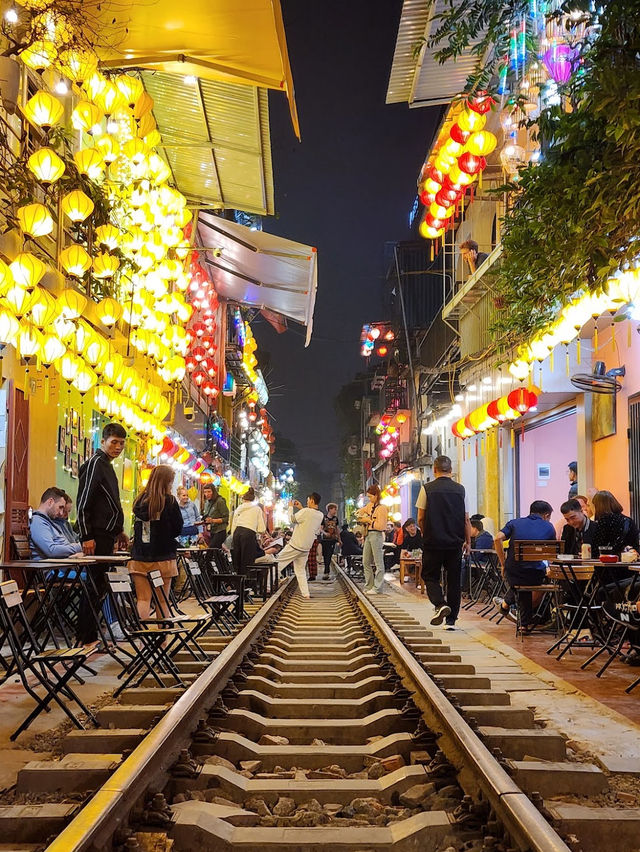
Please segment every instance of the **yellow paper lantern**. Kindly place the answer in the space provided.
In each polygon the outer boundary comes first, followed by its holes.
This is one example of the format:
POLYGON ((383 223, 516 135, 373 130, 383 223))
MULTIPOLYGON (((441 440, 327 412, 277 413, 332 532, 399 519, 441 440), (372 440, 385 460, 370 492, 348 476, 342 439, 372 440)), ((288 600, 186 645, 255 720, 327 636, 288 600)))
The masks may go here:
POLYGON ((144 162, 148 154, 148 148, 142 140, 143 139, 135 138, 130 140, 123 145, 121 150, 123 156, 136 166, 144 162))
POLYGON ((67 320, 74 320, 81 316, 85 309, 87 304, 87 298, 75 289, 70 288, 63 291, 58 298, 57 302, 60 316, 67 320))
POLYGON ((46 265, 36 256, 28 252, 24 252, 17 255, 15 259, 10 265, 10 269, 15 283, 24 288, 30 290, 34 288, 39 282, 43 276, 46 270, 46 265))
POLYGON ((75 378, 82 364, 81 360, 70 352, 66 352, 59 360, 57 366, 59 372, 62 377, 67 383, 71 384, 75 378))
POLYGON ((93 180, 98 180, 103 176, 105 168, 105 162, 101 152, 96 148, 89 147, 78 151, 74 155, 74 161, 79 172, 93 180))
POLYGON ((109 164, 114 162, 119 154, 120 150, 120 146, 116 138, 109 134, 103 134, 94 138, 94 142, 95 146, 101 153, 105 163, 109 164))
MULTIPOLYGON (((65 342, 70 341, 75 332, 75 323, 72 321, 59 314, 54 320, 52 325, 55 330, 55 333, 59 339, 65 342)), ((60 310, 60 306, 58 304, 58 310, 60 310)))
POLYGON ((96 228, 95 236, 98 243, 107 247, 108 249, 113 250, 118 247, 120 240, 120 231, 114 226, 110 224, 105 224, 96 228))
POLYGON ((107 253, 100 253, 93 259, 93 273, 96 278, 101 279, 107 279, 112 278, 119 268, 119 260, 115 255, 111 255, 107 253))
POLYGON ((53 184, 64 174, 65 168, 65 162, 50 148, 46 148, 37 149, 28 159, 27 164, 29 169, 42 184, 53 184))
POLYGON ((457 185, 460 187, 469 185, 477 180, 478 174, 468 174, 460 170, 456 164, 449 172, 449 177, 453 184, 457 185))
POLYGON ((497 143, 497 139, 495 135, 489 131, 481 130, 471 134, 466 143, 466 149, 476 156, 488 156, 496 147, 497 143))
POLYGON ((29 309, 29 313, 32 321, 35 326, 42 330, 48 326, 56 314, 57 310, 57 306, 55 298, 45 289, 39 287, 34 290, 29 309))
POLYGON ((102 361, 108 352, 108 345, 101 335, 97 334, 93 334, 87 342, 84 349, 83 356, 87 363, 94 367, 102 361))
POLYGON ((54 226, 53 218, 46 207, 39 203, 34 203, 18 208, 17 215, 20 227, 24 233, 35 238, 45 236, 52 233, 54 226))
POLYGON ((64 356, 66 352, 66 345, 60 340, 56 334, 48 334, 44 336, 41 349, 41 359, 44 366, 48 367, 56 361, 64 356))
POLYGON ((115 84, 120 92, 129 108, 133 109, 136 103, 144 92, 144 87, 142 82, 139 78, 126 74, 121 74, 115 79, 115 84))
POLYGON ((112 395, 112 389, 107 386, 100 384, 95 387, 94 394, 94 402, 99 411, 104 413, 108 410, 112 395))
POLYGON ((32 297, 32 293, 27 290, 23 287, 17 284, 13 284, 7 291, 4 297, 3 301, 18 319, 21 319, 28 310, 30 306, 32 297))
POLYGON ((81 245, 73 244, 62 250, 59 256, 59 261, 64 270, 70 275, 80 278, 84 275, 91 265, 91 258, 87 251, 81 245))
POLYGON ((63 197, 61 203, 61 207, 64 214, 72 221, 78 223, 87 219, 92 213, 94 209, 94 203, 85 193, 80 190, 73 190, 63 197))
POLYGON ((126 101, 116 85, 112 82, 107 80, 104 86, 92 98, 93 102, 103 111, 106 116, 110 116, 114 113, 122 109, 126 106, 126 101))
POLYGON ((463 110, 459 115, 457 119, 457 123, 461 130, 473 133, 480 130, 485 126, 486 120, 486 116, 471 110, 463 110))
POLYGON ((138 99, 134 108, 134 115, 136 119, 140 119, 147 113, 153 109, 154 102, 150 95, 145 90, 138 99))
POLYGON ((108 80, 101 72, 97 71, 85 80, 82 87, 89 100, 95 102, 96 97, 102 92, 107 85, 108 80))
POLYGON ((428 225, 426 221, 423 221, 419 227, 419 232, 422 237, 426 239, 437 239, 444 234, 444 228, 440 229, 435 229, 428 225))
POLYGON ((105 363, 103 373, 103 378, 108 385, 114 385, 121 384, 121 376, 123 369, 123 360, 121 356, 116 353, 105 363))
POLYGON ((455 206, 453 205, 447 208, 441 206, 434 202, 429 207, 429 211, 432 216, 437 219, 445 219, 449 218, 454 215, 455 210, 455 206))
POLYGON ((8 344, 12 344, 16 341, 20 328, 20 324, 14 313, 5 307, 0 309, 0 344, 4 345, 8 344))
POLYGON ((71 119, 71 123, 76 130, 83 131, 89 134, 93 133, 99 127, 104 115, 101 109, 89 101, 80 101, 72 112, 71 119))
POLYGON ((138 122, 138 137, 145 139, 150 134, 158 128, 154 117, 152 113, 148 111, 138 122))
POLYGON ((5 262, 0 259, 0 295, 4 295, 7 289, 14 284, 12 273, 9 266, 5 262))
POLYGON ((27 101, 24 107, 24 114, 28 121, 37 126, 47 129, 58 123, 62 118, 64 114, 64 106, 57 98, 45 91, 39 91, 27 101))
POLYGON ((20 324, 20 328, 17 339, 18 349, 21 359, 28 362, 40 352, 43 342, 43 336, 39 330, 31 323, 22 321, 20 324))
POLYGON ((159 146, 162 142, 162 138, 160 133, 157 129, 153 129, 152 131, 142 137, 145 144, 150 150, 155 148, 159 146))
POLYGON ((103 325, 109 328, 116 324, 122 315, 123 310, 121 305, 114 299, 110 298, 104 298, 96 305, 96 313, 103 325))
POLYGON ((57 55, 57 50, 53 42, 42 40, 35 41, 19 54, 21 61, 28 67, 37 71, 43 70, 49 67, 55 59, 57 55))
POLYGON ((80 85, 89 78, 96 72, 98 64, 98 57, 91 51, 76 47, 65 50, 59 54, 58 65, 61 72, 72 81, 80 85))

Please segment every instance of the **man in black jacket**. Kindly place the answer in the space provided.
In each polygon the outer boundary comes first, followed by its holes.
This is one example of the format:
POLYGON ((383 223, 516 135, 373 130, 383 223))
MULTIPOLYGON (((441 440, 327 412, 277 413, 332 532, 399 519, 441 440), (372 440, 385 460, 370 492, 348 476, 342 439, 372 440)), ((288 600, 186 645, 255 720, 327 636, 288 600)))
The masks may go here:
MULTIPOLYGON (((128 538, 123 532, 124 516, 120 500, 118 481, 111 463, 123 452, 126 436, 126 430, 119 424, 109 423, 103 429, 101 446, 90 459, 80 467, 77 501, 77 523, 83 551, 86 555, 109 555, 113 553, 116 542, 123 547, 128 547, 128 538)), ((81 605, 77 625, 77 639, 82 645, 97 639, 97 628, 88 607, 81 605)), ((98 596, 93 604, 98 612, 107 589, 103 570, 91 569, 98 596)))
POLYGON ((592 520, 584 513, 583 508, 579 500, 574 498, 563 503, 560 510, 566 522, 561 537, 564 544, 564 553, 580 557, 583 543, 591 546, 591 556, 596 559, 599 555, 597 547, 593 543, 594 534, 597 528, 597 522, 592 520))

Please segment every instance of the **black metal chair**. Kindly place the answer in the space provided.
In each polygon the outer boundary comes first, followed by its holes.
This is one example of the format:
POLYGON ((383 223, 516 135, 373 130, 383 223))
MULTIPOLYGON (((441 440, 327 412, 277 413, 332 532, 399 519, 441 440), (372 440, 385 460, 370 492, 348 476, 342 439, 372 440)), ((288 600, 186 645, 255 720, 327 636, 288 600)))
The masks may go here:
POLYGON ((86 661, 94 649, 84 647, 42 650, 37 641, 26 614, 21 593, 16 582, 12 580, 0 584, 0 620, 23 686, 36 703, 36 707, 10 736, 12 742, 43 711, 49 711, 51 702, 55 701, 78 728, 85 727, 65 702, 63 698, 75 703, 91 722, 97 725, 97 719, 71 688, 69 681, 86 661), (46 691, 42 698, 36 691, 38 685, 46 691), (38 683, 29 682, 29 675, 38 683))
MULTIPOLYGON (((164 582, 160 570, 154 570, 145 575, 150 585, 155 610, 156 622, 168 626, 182 629, 183 633, 175 636, 167 650, 170 656, 183 649, 196 660, 202 662, 209 662, 210 657, 198 642, 198 638, 210 629, 215 620, 211 613, 188 615, 178 609, 173 601, 164 592, 164 582)), ((149 620, 142 624, 153 623, 149 620)))
POLYGON ((128 685, 139 686, 148 675, 161 687, 167 686, 159 675, 162 673, 172 678, 176 686, 186 687, 168 651, 175 639, 185 633, 183 629, 164 627, 156 621, 144 622, 139 618, 136 599, 129 575, 119 574, 107 574, 110 597, 124 636, 134 650, 135 654, 130 661, 123 664, 123 669, 118 678, 126 678, 115 692, 114 697, 118 696, 128 685), (170 644, 165 648, 165 641, 170 644))
MULTIPOLYGON (((236 592, 231 593, 215 594, 214 585, 210 581, 209 577, 195 560, 186 559, 184 565, 192 588, 199 605, 213 617, 213 622, 222 635, 228 635, 233 632, 239 620, 231 610, 238 605, 238 601, 242 602, 242 597, 236 592)), ((218 574, 217 577, 225 577, 225 581, 228 576, 218 574)), ((238 575, 228 575, 230 579, 238 575)))

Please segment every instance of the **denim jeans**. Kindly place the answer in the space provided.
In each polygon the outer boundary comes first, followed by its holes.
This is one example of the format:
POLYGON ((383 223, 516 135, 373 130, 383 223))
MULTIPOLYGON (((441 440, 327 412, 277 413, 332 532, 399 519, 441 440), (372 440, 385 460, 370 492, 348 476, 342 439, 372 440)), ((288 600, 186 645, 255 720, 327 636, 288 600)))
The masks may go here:
POLYGON ((382 591, 384 580, 384 565, 383 546, 384 536, 382 531, 370 530, 365 539, 363 551, 363 563, 365 582, 365 589, 369 590, 375 588, 378 592, 382 591), (374 565, 375 567, 375 577, 374 574, 374 565))

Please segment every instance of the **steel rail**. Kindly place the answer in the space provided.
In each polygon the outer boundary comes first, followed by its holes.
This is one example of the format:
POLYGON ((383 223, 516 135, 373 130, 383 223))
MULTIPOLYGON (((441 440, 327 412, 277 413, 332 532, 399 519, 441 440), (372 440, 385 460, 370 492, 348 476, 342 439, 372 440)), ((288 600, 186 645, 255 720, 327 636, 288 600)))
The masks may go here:
POLYGON ((141 796, 152 786, 156 792, 165 785, 158 783, 176 759, 195 729, 204 712, 214 703, 215 699, 278 607, 291 584, 291 579, 281 582, 280 588, 199 676, 63 831, 46 848, 45 852, 81 852, 105 849, 117 829, 125 824, 129 814, 141 796))
POLYGON ((471 772, 472 782, 478 786, 519 849, 534 852, 570 852, 569 848, 558 834, 501 766, 481 740, 404 645, 367 597, 343 571, 339 569, 342 580, 364 610, 375 628, 398 660, 432 710, 443 733, 447 735, 466 766, 459 780, 464 790, 471 772))

